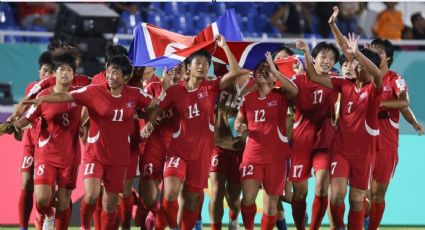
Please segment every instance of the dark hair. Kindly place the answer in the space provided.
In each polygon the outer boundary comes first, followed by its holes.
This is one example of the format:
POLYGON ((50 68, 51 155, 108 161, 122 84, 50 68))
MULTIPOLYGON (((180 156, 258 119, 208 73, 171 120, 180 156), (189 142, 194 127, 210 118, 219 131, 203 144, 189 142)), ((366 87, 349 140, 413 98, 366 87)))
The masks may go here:
POLYGON ((105 62, 109 62, 108 61, 111 57, 116 56, 121 54, 126 55, 128 54, 128 52, 126 48, 120 45, 116 44, 108 44, 105 49, 105 62))
MULTIPOLYGON (((256 65, 254 69, 254 74, 255 72, 260 66, 261 65, 265 63, 269 64, 268 63, 266 59, 263 59, 259 61, 256 65)), ((274 64, 276 68, 277 70, 278 68, 278 67, 275 62, 274 64)))
POLYGON ((338 62, 339 62, 341 68, 342 68, 343 64, 349 60, 344 56, 346 55, 341 55, 339 58, 338 62))
POLYGON ((56 40, 52 40, 54 41, 50 42, 47 48, 47 52, 48 50, 53 56, 54 54, 55 53, 59 51, 57 50, 62 50, 62 52, 70 52, 73 56, 74 54, 75 59, 79 61, 80 59, 80 52, 77 43, 70 41, 56 40))
POLYGON ((322 51, 331 50, 334 55, 334 64, 339 60, 339 56, 340 56, 338 48, 333 44, 331 43, 323 42, 319 42, 314 48, 312 54, 313 58, 316 58, 318 54, 322 51))
POLYGON ((117 55, 110 58, 107 64, 107 67, 111 66, 118 69, 122 71, 124 77, 125 76, 131 76, 132 70, 133 72, 133 67, 129 59, 126 55, 122 54, 118 55, 117 55))
POLYGON ((382 47, 383 48, 385 53, 387 57, 390 57, 390 59, 388 62, 388 67, 390 67, 393 61, 394 49, 392 44, 388 39, 376 38, 378 39, 374 39, 371 43, 371 47, 372 46, 382 47))
POLYGON ((411 19, 412 26, 414 26, 414 24, 416 21, 417 20, 422 17, 421 13, 419 12, 415 12, 417 13, 412 14, 410 19, 411 19))
POLYGON ((281 46, 272 53, 272 59, 274 60, 276 56, 279 52, 284 51, 290 56, 295 54, 294 51, 285 45, 284 44, 281 46))
POLYGON ((46 51, 44 52, 40 55, 38 59, 39 69, 41 69, 43 65, 49 65, 53 70, 54 63, 53 65, 52 58, 51 54, 47 51, 46 51))
POLYGON ((74 74, 76 72, 76 68, 77 66, 75 54, 72 53, 72 52, 60 50, 59 51, 55 51, 52 55, 52 60, 54 68, 54 70, 57 70, 60 66, 65 65, 66 65, 70 66, 73 70, 74 74))
POLYGON ((196 57, 205 57, 207 59, 208 63, 210 63, 212 58, 211 54, 206 50, 205 49, 201 49, 199 50, 194 52, 188 57, 184 60, 185 65, 190 64, 192 60, 196 57))
POLYGON ((374 64, 379 68, 381 62, 381 58, 378 53, 375 52, 369 49, 361 49, 360 52, 366 57, 374 64))

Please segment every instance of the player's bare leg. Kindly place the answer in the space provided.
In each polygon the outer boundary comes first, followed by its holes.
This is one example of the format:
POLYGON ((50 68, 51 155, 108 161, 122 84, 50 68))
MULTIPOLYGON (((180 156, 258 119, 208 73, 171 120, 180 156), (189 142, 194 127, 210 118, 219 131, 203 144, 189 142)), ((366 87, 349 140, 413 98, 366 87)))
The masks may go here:
POLYGON ((103 192, 102 203, 103 207, 102 214, 101 219, 102 217, 102 228, 105 229, 114 229, 116 225, 117 211, 117 205, 119 201, 119 195, 118 193, 108 192, 105 188, 103 192))
POLYGON ((45 219, 49 218, 48 222, 53 222, 54 224, 54 213, 52 208, 53 204, 53 195, 54 193, 51 185, 47 185, 41 184, 39 185, 35 185, 34 188, 36 201, 36 205, 37 213, 38 211, 41 215, 45 215, 45 219))
POLYGON ((181 220, 181 229, 184 230, 192 230, 192 229, 195 225, 196 221, 198 220, 200 208, 200 204, 202 197, 203 189, 197 189, 190 187, 192 186, 184 185, 182 192, 183 204, 183 208, 181 220))
POLYGON ((254 221, 255 215, 257 210, 255 202, 256 197, 257 197, 260 186, 260 184, 258 180, 252 179, 246 179, 241 182, 242 184, 242 191, 241 212, 245 229, 251 230, 254 229, 254 221))
POLYGON ((292 214, 294 219, 295 225, 297 229, 305 229, 305 223, 306 203, 306 199, 308 188, 308 179, 306 179, 300 182, 293 182, 293 189, 294 191, 291 204, 292 204, 292 214))
POLYGON ((84 196, 80 211, 81 228, 84 229, 90 229, 90 224, 91 218, 96 208, 96 202, 101 192, 101 183, 100 179, 96 178, 87 178, 85 179, 84 180, 84 196))
POLYGON ((128 229, 130 229, 132 214, 133 207, 134 201, 132 192, 132 188, 133 178, 125 180, 124 185, 123 193, 122 194, 122 198, 120 202, 120 210, 122 218, 121 220, 120 215, 119 216, 118 221, 121 222, 123 230, 128 229))
POLYGON ((348 183, 346 178, 340 178, 335 178, 331 179, 331 201, 330 206, 335 229, 342 229, 344 228, 344 224, 343 220, 344 216, 345 208, 344 200, 347 192, 347 185, 348 183))
POLYGON ((60 188, 59 187, 56 193, 56 206, 55 221, 56 229, 63 230, 69 229, 68 228, 68 226, 70 222, 71 215, 70 200, 71 202, 72 189, 60 188))
POLYGON ((230 229, 237 229, 239 226, 238 220, 237 218, 240 211, 241 201, 240 197, 242 188, 240 184, 230 183, 232 182, 227 182, 226 187, 226 192, 225 196, 229 209, 230 229))
POLYGON ((176 228, 178 225, 177 220, 177 216, 179 208, 178 197, 180 193, 182 186, 183 182, 177 177, 174 176, 164 177, 164 197, 162 203, 165 212, 165 216, 167 220, 168 224, 170 228, 176 228))
POLYGON ((210 177, 209 175, 211 186, 211 193, 209 207, 209 213, 211 224, 211 226, 212 230, 219 229, 221 229, 222 219, 224 210, 223 205, 223 201, 225 196, 226 190, 226 180, 227 176, 220 173, 214 172, 210 172, 210 177))
POLYGON ((275 195, 271 195, 267 194, 264 190, 263 197, 263 212, 261 224, 261 229, 268 230, 272 230, 274 226, 277 219, 277 203, 279 199, 279 196, 275 195))
POLYGON ((372 206, 370 214, 370 220, 369 229, 373 230, 377 229, 381 221, 384 212, 385 206, 385 197, 388 187, 389 184, 378 183, 375 179, 372 180, 371 189, 371 206, 372 206))

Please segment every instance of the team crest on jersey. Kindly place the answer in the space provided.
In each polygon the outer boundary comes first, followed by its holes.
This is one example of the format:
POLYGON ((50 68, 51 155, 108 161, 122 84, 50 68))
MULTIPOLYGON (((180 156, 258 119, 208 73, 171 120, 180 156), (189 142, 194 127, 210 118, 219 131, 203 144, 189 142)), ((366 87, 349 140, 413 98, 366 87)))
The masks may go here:
POLYGON ((388 84, 386 84, 385 86, 384 84, 383 90, 384 92, 388 92, 392 91, 392 87, 388 84))
POLYGON ((363 92, 362 94, 361 92, 360 99, 360 100, 365 99, 368 95, 368 93, 367 92, 363 92))
POLYGON ((208 92, 202 92, 198 93, 197 98, 198 96, 198 99, 206 98, 208 96, 208 92))
POLYGON ((272 107, 277 105, 278 104, 277 100, 272 100, 274 101, 271 101, 267 103, 267 107, 272 107))
POLYGON ((73 108, 77 106, 78 105, 74 102, 71 102, 70 104, 70 108, 73 108))
POLYGON ((127 108, 131 108, 134 107, 135 103, 131 101, 126 104, 127 108))

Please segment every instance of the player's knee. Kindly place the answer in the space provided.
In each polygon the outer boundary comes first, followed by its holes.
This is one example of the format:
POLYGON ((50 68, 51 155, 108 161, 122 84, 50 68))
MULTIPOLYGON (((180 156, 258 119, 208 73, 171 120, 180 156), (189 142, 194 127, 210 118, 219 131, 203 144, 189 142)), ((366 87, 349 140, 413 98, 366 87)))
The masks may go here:
POLYGON ((307 192, 307 190, 305 189, 298 189, 300 190, 296 190, 294 191, 292 199, 295 199, 297 201, 301 201, 306 200, 307 192))
POLYGON ((96 203, 97 199, 99 198, 99 194, 97 193, 92 192, 89 192, 85 193, 84 197, 86 204, 87 204, 91 205, 96 203))
POLYGON ((264 202, 263 205, 263 210, 265 214, 270 215, 275 215, 277 212, 277 203, 275 202, 271 202, 271 201, 269 202, 264 202))
POLYGON ((45 194, 37 194, 36 197, 36 201, 38 206, 41 207, 45 207, 49 206, 49 205, 51 201, 51 197, 45 194))
POLYGON ((363 208, 363 200, 361 199, 350 199, 350 208, 357 211, 358 210, 362 210, 363 208))
POLYGON ((242 199, 242 205, 243 203, 246 207, 247 206, 251 205, 255 203, 256 195, 257 194, 253 193, 247 192, 248 193, 244 193, 242 199))

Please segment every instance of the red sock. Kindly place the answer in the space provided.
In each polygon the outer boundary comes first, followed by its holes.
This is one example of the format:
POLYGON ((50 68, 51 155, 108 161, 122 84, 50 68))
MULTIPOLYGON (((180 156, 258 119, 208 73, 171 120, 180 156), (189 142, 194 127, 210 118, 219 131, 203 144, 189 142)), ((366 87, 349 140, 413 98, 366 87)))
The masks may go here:
POLYGON ((376 230, 378 227, 382 219, 385 208, 385 201, 381 203, 372 203, 370 213, 370 220, 369 229, 372 230, 376 230))
POLYGON ((102 222, 101 221, 102 230, 114 230, 118 228, 116 228, 117 218, 117 214, 116 210, 110 213, 108 213, 103 210, 101 214, 101 218, 102 222))
POLYGON ((155 223, 155 229, 161 230, 165 229, 165 228, 167 224, 167 220, 165 216, 165 212, 163 208, 161 206, 158 211, 156 216, 155 223))
MULTIPOLYGON (((178 226, 177 223, 177 218, 179 207, 178 201, 177 200, 171 201, 167 201, 166 198, 163 198, 163 206, 166 219, 167 219, 168 225, 171 228, 175 228, 178 226)), ((196 220, 196 217, 195 218, 196 220)))
POLYGON ((195 225, 195 224, 198 219, 199 211, 198 209, 194 211, 186 210, 184 208, 182 215, 181 226, 181 230, 192 230, 195 225))
POLYGON ((242 204, 241 205, 241 212, 245 229, 249 230, 253 230, 254 228, 254 220, 257 209, 255 202, 254 204, 250 205, 251 206, 246 206, 242 204))
POLYGON ((233 221, 237 219, 238 217, 238 212, 234 212, 234 211, 230 209, 229 212, 229 219, 233 221))
POLYGON ((88 205, 85 201, 84 196, 81 203, 80 213, 81 227, 85 229, 90 229, 90 224, 91 218, 96 208, 96 204, 90 205, 88 205))
POLYGON ((221 230, 221 225, 223 224, 219 223, 211 223, 211 230, 221 230))
POLYGON ((273 228, 276 222, 278 217, 277 214, 273 216, 270 216, 264 213, 263 212, 261 223, 261 230, 273 230, 273 228))
POLYGON ((317 230, 319 229, 323 218, 326 212, 328 204, 328 196, 317 196, 316 194, 313 204, 312 211, 312 215, 310 227, 309 229, 312 230, 317 230))
POLYGON ((133 209, 134 199, 132 195, 130 195, 130 196, 126 198, 124 197, 122 200, 123 210, 123 214, 122 227, 128 229, 130 228, 131 224, 132 213, 133 209))
POLYGON ((363 209, 359 211, 355 211, 351 209, 350 209, 348 217, 348 230, 362 230, 363 228, 364 213, 363 209))
POLYGON ((94 213, 92 213, 94 221, 94 226, 95 230, 101 230, 101 225, 102 221, 101 219, 101 215, 103 208, 102 198, 103 196, 103 192, 101 192, 96 202, 95 206, 94 213))
POLYGON ((343 221, 345 209, 345 205, 344 203, 339 206, 335 206, 331 204, 331 213, 335 226, 333 226, 337 229, 345 228, 344 227, 344 223, 343 221))
POLYGON ((71 209, 69 208, 67 209, 62 211, 56 210, 55 217, 55 221, 56 229, 59 230, 67 230, 70 222, 71 214, 71 209))
POLYGON ((293 199, 291 204, 292 208, 292 214, 296 228, 299 229, 305 229, 305 219, 306 205, 306 201, 297 201, 294 199, 293 199))
POLYGON ((22 189, 20 193, 18 205, 19 213, 19 227, 22 228, 28 228, 29 219, 30 217, 33 206, 33 191, 22 189))

